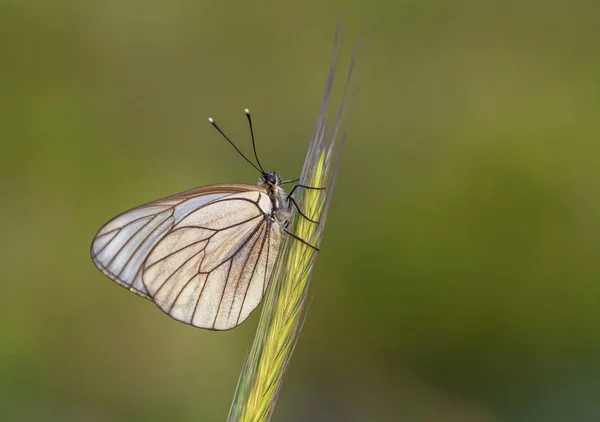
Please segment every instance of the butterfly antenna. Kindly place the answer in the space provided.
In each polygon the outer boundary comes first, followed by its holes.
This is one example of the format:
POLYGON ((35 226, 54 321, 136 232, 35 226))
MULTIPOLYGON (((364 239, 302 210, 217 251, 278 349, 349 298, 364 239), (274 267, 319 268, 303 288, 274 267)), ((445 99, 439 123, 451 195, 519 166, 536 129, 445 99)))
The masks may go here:
POLYGON ((251 117, 249 110, 247 108, 244 110, 248 121, 252 139, 253 150, 254 152, 255 158, 263 174, 265 173, 261 164, 258 158, 253 130, 253 127, 251 117))
POLYGON ((234 143, 227 136, 220 128, 216 123, 213 118, 209 117, 208 120, 223 137, 227 140, 242 157, 258 171, 262 174, 265 172, 260 169, 246 157, 234 143))

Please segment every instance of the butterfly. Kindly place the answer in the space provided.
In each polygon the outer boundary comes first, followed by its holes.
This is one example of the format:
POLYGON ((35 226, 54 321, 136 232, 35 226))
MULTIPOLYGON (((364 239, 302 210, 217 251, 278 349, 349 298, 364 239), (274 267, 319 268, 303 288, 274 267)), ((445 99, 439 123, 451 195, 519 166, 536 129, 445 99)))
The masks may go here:
POLYGON ((201 187, 183 192, 136 207, 117 216, 104 225, 96 234, 91 244, 91 256, 94 263, 105 275, 136 294, 152 301, 162 310, 174 319, 193 326, 213 330, 228 330, 244 322, 261 301, 266 292, 277 261, 284 233, 312 248, 317 249, 292 233, 287 229, 295 210, 310 222, 319 223, 303 214, 292 195, 297 188, 325 189, 298 184, 299 179, 283 181, 276 172, 264 170, 258 159, 250 113, 246 110, 257 166, 244 155, 210 117, 209 121, 246 161, 261 173, 258 185, 236 184, 220 184, 201 187), (282 186, 288 183, 296 183, 288 196, 282 186))

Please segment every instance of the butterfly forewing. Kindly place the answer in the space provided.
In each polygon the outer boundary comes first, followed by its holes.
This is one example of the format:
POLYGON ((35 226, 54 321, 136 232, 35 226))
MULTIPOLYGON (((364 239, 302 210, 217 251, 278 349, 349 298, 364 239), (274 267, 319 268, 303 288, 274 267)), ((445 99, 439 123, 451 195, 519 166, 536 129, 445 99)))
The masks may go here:
POLYGON ((165 312, 177 320, 199 327, 220 330, 233 328, 243 322, 261 301, 273 270, 281 240, 281 226, 271 219, 273 211, 270 197, 262 188, 248 185, 215 185, 178 194, 131 210, 110 221, 97 234, 92 244, 92 256, 96 265, 109 277, 138 294, 150 298, 165 312))

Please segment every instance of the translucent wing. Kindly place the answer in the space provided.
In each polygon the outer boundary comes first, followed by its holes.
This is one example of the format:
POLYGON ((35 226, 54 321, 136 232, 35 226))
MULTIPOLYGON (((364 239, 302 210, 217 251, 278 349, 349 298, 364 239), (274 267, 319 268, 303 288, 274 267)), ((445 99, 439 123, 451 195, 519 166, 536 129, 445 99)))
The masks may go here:
POLYGON ((253 186, 239 185, 218 185, 196 189, 178 194, 135 208, 116 217, 103 226, 96 235, 91 246, 91 255, 94 262, 103 273, 123 286, 142 296, 149 297, 141 278, 141 266, 151 249, 172 229, 175 224, 191 212, 212 201, 234 193, 246 191, 255 188, 253 186))
POLYGON ((113 219, 100 230, 92 243, 92 257, 96 265, 109 277, 138 294, 152 300, 164 311, 177 320, 199 327, 220 330, 233 328, 243 322, 262 300, 275 264, 281 240, 281 226, 271 219, 272 204, 268 194, 254 185, 217 185, 186 192, 133 209, 113 219))

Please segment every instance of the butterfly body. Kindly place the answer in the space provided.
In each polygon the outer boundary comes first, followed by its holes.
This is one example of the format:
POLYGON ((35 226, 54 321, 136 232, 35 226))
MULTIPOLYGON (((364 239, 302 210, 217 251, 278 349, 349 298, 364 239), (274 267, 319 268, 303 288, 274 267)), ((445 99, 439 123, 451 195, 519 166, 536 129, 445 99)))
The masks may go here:
POLYGON ((239 184, 223 184, 197 188, 137 207, 114 218, 100 229, 92 242, 91 253, 94 263, 106 275, 131 291, 152 301, 170 316, 180 321, 197 327, 218 330, 230 329, 242 323, 259 304, 268 286, 279 252, 283 232, 292 215, 279 176, 272 172, 262 174, 258 186, 239 184))
POLYGON ((264 189, 271 199, 273 208, 273 214, 272 218, 280 223, 285 224, 292 217, 292 213, 288 203, 288 197, 284 189, 281 187, 282 181, 280 177, 277 173, 271 171, 266 173, 259 178, 258 186, 264 189))

